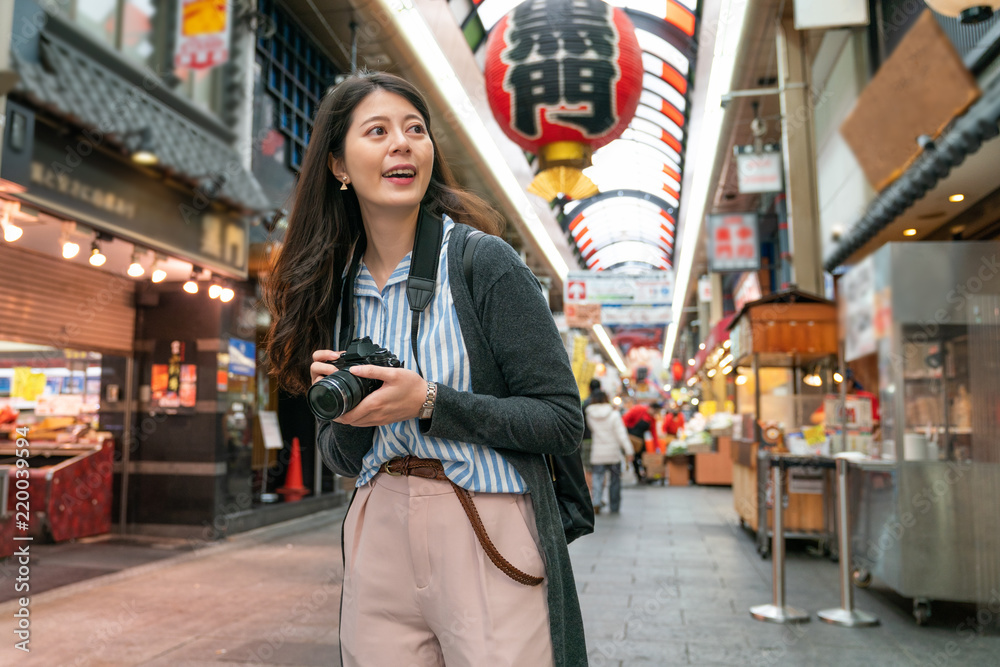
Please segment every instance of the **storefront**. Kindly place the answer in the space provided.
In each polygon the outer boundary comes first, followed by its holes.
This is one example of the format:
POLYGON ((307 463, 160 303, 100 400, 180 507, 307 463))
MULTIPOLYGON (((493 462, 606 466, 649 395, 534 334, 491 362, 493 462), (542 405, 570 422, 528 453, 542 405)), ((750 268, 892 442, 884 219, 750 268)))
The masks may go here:
POLYGON ((70 23, 50 15, 42 30, 15 45, 14 62, 22 84, 8 97, 0 177, 0 202, 5 240, 0 246, 0 262, 6 268, 0 301, 0 407, 6 406, 13 423, 30 425, 38 443, 70 441, 94 432, 110 433, 114 441, 113 503, 108 513, 119 531, 209 539, 314 511, 342 500, 336 496, 260 508, 263 469, 271 462, 257 415, 267 389, 257 362, 259 294, 247 271, 250 229, 272 206, 230 145, 231 132, 181 100, 173 100, 163 84, 86 41, 70 23))

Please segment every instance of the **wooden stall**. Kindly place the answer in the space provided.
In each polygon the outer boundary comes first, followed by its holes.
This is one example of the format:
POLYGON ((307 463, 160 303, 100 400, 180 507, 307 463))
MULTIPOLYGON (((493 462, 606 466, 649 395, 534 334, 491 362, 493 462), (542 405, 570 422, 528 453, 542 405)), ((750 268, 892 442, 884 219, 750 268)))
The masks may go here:
MULTIPOLYGON (((815 424, 822 406, 824 393, 831 390, 838 346, 837 311, 833 302, 794 290, 773 294, 745 305, 730 325, 731 372, 737 374, 736 413, 738 423, 731 442, 732 484, 735 508, 743 525, 756 533, 758 548, 763 555, 769 553, 773 509, 762 515, 762 508, 771 508, 772 496, 769 486, 768 453, 785 451, 784 435, 815 424)), ((829 472, 807 470, 790 472, 788 506, 784 517, 786 536, 820 539, 826 547, 832 532, 832 488, 829 472)))

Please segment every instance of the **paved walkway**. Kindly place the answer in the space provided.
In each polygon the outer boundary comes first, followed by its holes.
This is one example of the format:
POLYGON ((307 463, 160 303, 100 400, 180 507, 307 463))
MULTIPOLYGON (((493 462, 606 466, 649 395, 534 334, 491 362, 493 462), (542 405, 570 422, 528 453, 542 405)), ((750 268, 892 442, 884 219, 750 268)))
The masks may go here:
MULTIPOLYGON (((588 633, 592 666, 695 665, 895 666, 1000 665, 1000 632, 972 633, 962 624, 977 611, 965 605, 937 603, 929 627, 916 627, 910 612, 910 602, 877 587, 857 592, 857 607, 878 614, 883 625, 870 629, 842 629, 818 621, 787 628, 752 620, 747 607, 770 601, 770 563, 757 556, 750 538, 736 526, 729 489, 699 488, 625 487, 621 515, 600 514, 596 533, 571 547, 588 633)), ((337 627, 341 578, 339 535, 342 508, 245 534, 205 549, 31 596, 31 654, 16 651, 10 629, 17 602, 1 603, 0 665, 170 666, 277 665, 306 667, 338 665, 337 627)), ((788 557, 788 603, 813 611, 839 605, 837 565, 795 548, 788 557)), ((14 586, 9 576, 0 586, 14 586)))

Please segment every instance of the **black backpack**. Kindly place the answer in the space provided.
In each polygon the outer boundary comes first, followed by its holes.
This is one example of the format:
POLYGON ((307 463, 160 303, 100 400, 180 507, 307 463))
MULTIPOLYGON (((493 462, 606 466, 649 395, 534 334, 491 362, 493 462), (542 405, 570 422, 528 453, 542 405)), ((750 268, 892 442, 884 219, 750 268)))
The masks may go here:
MULTIPOLYGON (((545 455, 547 466, 551 477, 567 543, 594 532, 595 516, 589 488, 587 484, 581 452, 579 447, 574 453, 565 455, 545 455)), ((482 231, 474 230, 468 234, 463 260, 465 279, 471 295, 473 292, 473 256, 478 243, 485 235, 482 231)))

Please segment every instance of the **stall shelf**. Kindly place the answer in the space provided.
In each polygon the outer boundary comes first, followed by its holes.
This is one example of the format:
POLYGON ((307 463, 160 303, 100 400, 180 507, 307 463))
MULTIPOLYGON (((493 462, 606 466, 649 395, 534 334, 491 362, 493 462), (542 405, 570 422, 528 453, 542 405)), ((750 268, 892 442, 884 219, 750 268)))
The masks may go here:
POLYGON ((993 605, 1000 586, 1000 392, 1000 266, 1000 242, 889 243, 852 271, 866 271, 873 277, 868 292, 870 328, 856 304, 847 314, 860 314, 861 323, 847 321, 860 351, 874 350, 878 358, 882 440, 871 448, 869 460, 851 466, 850 503, 856 581, 864 585, 872 574, 902 596, 912 598, 914 616, 919 624, 928 619, 933 599, 993 605))
MULTIPOLYGON (((737 423, 732 442, 732 482, 734 505, 742 525, 755 533, 758 551, 765 557, 770 552, 772 516, 769 482, 771 454, 786 451, 783 435, 811 425, 823 404, 824 388, 830 389, 838 349, 837 312, 835 303, 795 290, 772 294, 745 305, 730 325, 731 359, 724 370, 742 378, 737 387, 737 423)), ((790 478, 785 523, 786 537, 816 539, 824 550, 834 544, 833 477, 826 469, 796 469, 790 478)))

